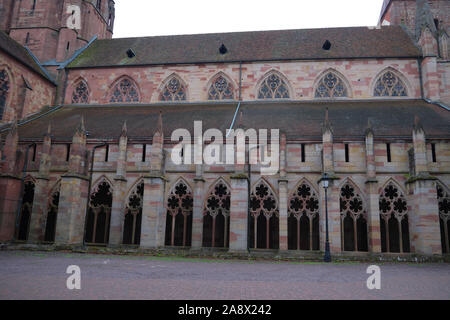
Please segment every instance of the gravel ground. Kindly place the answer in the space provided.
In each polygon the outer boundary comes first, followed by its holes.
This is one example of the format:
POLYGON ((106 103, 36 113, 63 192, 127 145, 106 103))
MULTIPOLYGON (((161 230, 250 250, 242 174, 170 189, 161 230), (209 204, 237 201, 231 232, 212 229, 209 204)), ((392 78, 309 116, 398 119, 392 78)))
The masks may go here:
POLYGON ((366 272, 369 263, 330 263, 255 262, 251 261, 166 258, 135 256, 116 256, 51 252, 0 251, 0 299, 105 299, 194 300, 289 300, 312 299, 441 299, 450 300, 450 264, 425 264, 387 263, 378 265, 381 269, 381 290, 368 290, 366 283, 369 276, 366 272), (69 265, 78 265, 81 270, 81 290, 67 290, 66 282, 69 275, 66 271, 69 265))

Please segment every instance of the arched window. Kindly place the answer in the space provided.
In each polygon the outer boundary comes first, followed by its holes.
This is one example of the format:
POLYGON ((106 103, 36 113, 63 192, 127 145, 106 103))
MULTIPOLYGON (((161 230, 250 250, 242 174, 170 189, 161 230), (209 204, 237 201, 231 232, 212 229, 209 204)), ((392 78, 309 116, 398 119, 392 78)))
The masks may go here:
POLYGON ((348 90, 343 80, 335 73, 330 71, 328 72, 322 77, 317 85, 315 92, 315 98, 329 98, 344 97, 348 97, 348 90))
POLYGON ((445 253, 450 253, 450 239, 449 235, 450 227, 450 195, 448 191, 441 185, 437 184, 437 192, 439 211, 439 217, 441 234, 442 252, 445 253))
POLYGON ((87 104, 89 100, 89 91, 87 85, 84 81, 80 81, 76 86, 74 92, 73 90, 72 99, 72 103, 75 104, 87 104))
POLYGON ((251 193, 250 204, 250 213, 251 217, 250 222, 250 247, 254 248, 275 249, 279 249, 279 218, 278 203, 274 193, 264 180, 262 180, 254 186, 251 193))
POLYGON ((367 222, 366 212, 364 208, 362 197, 356 192, 354 187, 351 184, 347 183, 340 189, 340 203, 341 225, 341 243, 343 251, 368 251, 367 222))
POLYGON ((286 83, 280 76, 275 73, 272 73, 266 77, 261 84, 258 91, 258 99, 289 99, 289 91, 288 87, 286 83))
POLYGON ((398 188, 393 183, 389 183, 382 191, 379 201, 380 217, 381 244, 382 252, 410 252, 409 237, 409 228, 407 203, 404 196, 398 188))
POLYGON ((54 242, 55 240, 55 236, 57 217, 59 203, 60 195, 59 186, 51 195, 49 199, 47 217, 46 225, 45 234, 44 240, 47 242, 54 242))
POLYGON ((26 241, 28 238, 29 229, 30 225, 30 219, 32 211, 33 203, 34 199, 35 185, 32 181, 27 181, 24 186, 24 190, 21 209, 20 214, 19 226, 17 239, 20 240, 26 241))
POLYGON ((379 97, 390 96, 394 97, 398 97, 407 96, 407 92, 406 87, 402 80, 396 75, 391 71, 386 71, 379 77, 375 85, 374 92, 374 96, 379 97))
POLYGON ((206 201, 203 216, 203 247, 229 247, 230 207, 230 199, 231 197, 230 188, 220 179, 211 190, 206 201))
POLYGON ((319 200, 317 195, 313 188, 306 183, 302 183, 296 187, 295 191, 291 194, 288 203, 288 249, 293 250, 320 250, 319 237, 319 200))
POLYGON ((160 97, 160 101, 182 101, 186 100, 186 89, 184 85, 177 76, 172 76, 165 84, 162 90, 160 97))
POLYGON ((165 243, 169 246, 191 246, 192 230, 193 200, 192 191, 184 181, 180 180, 175 185, 170 192, 168 199, 167 206, 166 229, 165 243))
POLYGON ((90 201, 86 227, 86 242, 90 243, 103 244, 108 243, 109 237, 110 216, 112 204, 112 195, 111 188, 108 182, 102 181, 97 187, 90 196, 90 201))
POLYGON ((216 78, 211 85, 208 92, 208 100, 221 100, 234 99, 234 89, 232 85, 224 76, 221 75, 217 77, 216 78))
POLYGON ((123 244, 130 244, 139 245, 140 243, 141 232, 142 212, 144 189, 144 182, 142 181, 135 187, 132 193, 129 197, 125 211, 125 215, 123 239, 123 244))
POLYGON ((124 78, 117 83, 114 87, 110 98, 110 102, 114 103, 127 102, 139 102, 140 98, 136 84, 129 79, 128 78, 124 78))
POLYGON ((6 104, 10 87, 10 83, 8 75, 6 71, 7 70, 1 70, 0 73, 0 120, 2 120, 4 111, 6 104))

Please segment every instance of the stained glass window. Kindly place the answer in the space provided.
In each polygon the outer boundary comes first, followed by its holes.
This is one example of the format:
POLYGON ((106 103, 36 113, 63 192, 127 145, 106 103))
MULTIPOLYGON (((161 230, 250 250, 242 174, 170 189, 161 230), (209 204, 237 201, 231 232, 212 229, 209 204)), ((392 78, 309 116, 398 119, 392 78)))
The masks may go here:
POLYGON ((1 120, 3 116, 4 108, 5 108, 9 90, 10 86, 8 74, 7 74, 6 70, 1 70, 0 73, 0 120, 1 120))
POLYGON ((332 72, 328 72, 325 76, 322 77, 317 86, 315 93, 315 97, 318 98, 345 97, 349 96, 348 95, 348 91, 342 79, 332 72))
POLYGON ((185 87, 177 77, 172 77, 166 84, 163 89, 160 98, 161 101, 182 101, 186 100, 186 91, 185 87))
POLYGON ((266 77, 260 86, 258 93, 258 99, 287 99, 290 97, 288 87, 285 81, 278 76, 278 75, 273 73, 266 77))
POLYGON ((142 212, 143 203, 144 187, 144 183, 142 180, 134 189, 131 195, 129 196, 127 205, 126 207, 124 224, 123 241, 124 244, 129 244, 140 245, 141 230, 142 212))
POLYGON ((170 193, 167 202, 166 229, 165 243, 169 246, 190 246, 192 237, 192 225, 193 203, 193 197, 192 190, 181 180, 175 184, 170 193))
POLYGON ((85 82, 84 81, 80 81, 77 85, 73 93, 72 98, 72 103, 75 104, 87 104, 89 99, 89 93, 88 88, 85 82))
POLYGON ((233 87, 230 83, 225 77, 222 76, 218 76, 212 84, 209 90, 208 95, 208 99, 211 100, 217 100, 234 99, 234 96, 233 91, 234 91, 233 87))
POLYGON ((103 180, 93 191, 90 197, 90 202, 86 225, 86 242, 91 243, 108 243, 109 235, 110 218, 112 207, 112 191, 108 181, 103 180))
POLYGON ((374 91, 374 96, 389 96, 396 97, 407 96, 407 91, 403 81, 392 72, 391 71, 387 71, 377 80, 374 91))
POLYGON ((130 80, 126 78, 125 78, 115 85, 110 98, 110 102, 114 103, 123 102, 139 102, 139 96, 137 88, 135 84, 130 80))

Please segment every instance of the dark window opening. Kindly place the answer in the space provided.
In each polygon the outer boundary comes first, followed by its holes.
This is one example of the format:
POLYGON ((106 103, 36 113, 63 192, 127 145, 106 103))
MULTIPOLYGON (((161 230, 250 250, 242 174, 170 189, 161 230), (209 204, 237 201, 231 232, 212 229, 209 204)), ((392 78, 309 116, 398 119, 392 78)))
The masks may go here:
POLYGON ((145 162, 146 160, 146 144, 143 144, 142 158, 142 162, 145 162))
POLYGON ((387 162, 391 162, 391 147, 390 143, 388 143, 386 144, 387 156, 387 162))
POLYGON ((97 10, 101 10, 101 0, 97 0, 97 6, 95 6, 99 9, 97 10))
POLYGON ((109 156, 109 145, 106 145, 105 158, 105 162, 108 162, 109 156))
POLYGON ((66 51, 69 51, 70 47, 70 42, 67 42, 66 51))
POLYGON ((130 48, 131 49, 126 50, 128 51, 126 52, 128 57, 131 58, 135 57, 136 55, 134 51, 130 48))
POLYGON ((28 44, 30 39, 30 33, 27 33, 25 41, 25 44, 28 44))
POLYGON ((33 147, 33 149, 32 162, 35 162, 36 160, 36 144, 34 144, 33 147))
POLYGON ((347 144, 345 144, 345 162, 349 162, 349 145, 347 144))
POLYGON ((306 158, 305 160, 305 144, 301 144, 301 162, 305 162, 306 158))
POLYGON ((438 19, 434 19, 434 23, 437 30, 439 30, 439 20, 438 19))
POLYGON ((36 0, 33 0, 32 8, 32 12, 31 13, 33 14, 36 8, 36 0))
POLYGON ((326 50, 330 50, 331 48, 331 42, 328 40, 326 40, 323 45, 323 49, 326 50))
POLYGON ((66 162, 68 162, 70 158, 70 153, 71 145, 70 143, 66 145, 66 162))
POLYGON ((431 145, 432 155, 432 162, 437 162, 436 155, 436 146, 433 142, 431 145))
POLYGON ((224 44, 222 44, 219 49, 220 54, 224 55, 225 54, 229 51, 228 50, 224 44))

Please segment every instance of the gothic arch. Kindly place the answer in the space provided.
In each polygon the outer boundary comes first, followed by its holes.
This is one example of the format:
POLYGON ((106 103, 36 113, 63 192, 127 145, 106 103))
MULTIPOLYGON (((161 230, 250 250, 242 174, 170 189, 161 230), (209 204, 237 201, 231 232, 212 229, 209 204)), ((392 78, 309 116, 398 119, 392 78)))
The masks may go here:
POLYGON ((60 196, 61 180, 59 179, 54 185, 51 189, 48 195, 48 200, 46 214, 46 222, 44 240, 46 242, 55 242, 55 237, 57 218, 60 196))
POLYGON ((408 210, 408 205, 406 200, 405 193, 396 181, 391 178, 390 177, 379 191, 380 196, 379 199, 380 223, 381 241, 382 252, 409 252, 410 250, 408 210))
POLYGON ((158 101, 174 102, 175 101, 188 101, 188 87, 187 82, 182 79, 177 73, 173 73, 167 77, 161 84, 158 91, 158 101))
POLYGON ((3 118, 7 107, 12 105, 13 93, 15 87, 15 83, 14 78, 8 66, 6 65, 0 65, 0 122, 3 118))
POLYGON ((212 101, 229 100, 236 100, 236 95, 237 87, 234 81, 227 75, 224 72, 220 71, 212 76, 208 82, 206 88, 206 100, 212 101))
POLYGON ((254 248, 275 249, 279 249, 279 202, 273 187, 264 178, 260 178, 257 183, 255 183, 251 189, 250 204, 250 247, 254 248))
POLYGON ((79 77, 79 78, 72 82, 72 86, 73 90, 72 89, 71 103, 74 104, 87 104, 89 103, 90 95, 90 89, 87 81, 83 77, 79 77))
POLYGON ((139 103, 141 100, 140 88, 134 79, 127 75, 122 75, 115 80, 110 87, 106 99, 106 103, 139 103))
POLYGON ((410 85, 408 80, 403 74, 393 67, 389 66, 384 68, 374 77, 370 86, 370 95, 374 97, 386 98, 387 97, 392 98, 409 96, 413 92, 410 85), (394 92, 398 92, 402 91, 399 86, 398 90, 394 90, 397 84, 400 84, 404 89, 405 96, 399 93, 395 96, 394 92), (390 76, 383 81, 382 77, 389 74, 390 76), (377 91, 377 87, 381 80, 380 87, 377 91))
POLYGON ((204 201, 203 208, 203 247, 229 247, 230 216, 231 192, 230 184, 220 177, 209 188, 204 201))
POLYGON ((288 194, 288 249, 293 250, 319 250, 320 245, 319 240, 319 220, 320 216, 319 205, 319 193, 312 183, 306 178, 302 178, 288 194))
POLYGON ((313 86, 313 99, 320 99, 349 98, 353 97, 352 87, 346 76, 337 70, 333 68, 329 68, 319 74, 319 75, 316 79, 313 86))
POLYGON ((181 177, 176 180, 169 190, 166 201, 166 221, 165 244, 168 246, 180 246, 187 247, 191 245, 192 235, 193 203, 194 195, 193 190, 186 180, 181 177))
POLYGON ((293 91, 289 81, 286 76, 279 71, 274 69, 272 69, 265 73, 256 84, 255 92, 255 96, 257 100, 268 99, 292 99, 293 95, 293 91))
POLYGON ((441 238, 442 253, 450 253, 450 190, 445 184, 438 180, 436 184, 438 204, 438 209, 441 238))
POLYGON ((108 183, 111 189, 111 191, 113 191, 113 187, 114 185, 110 179, 106 176, 104 175, 102 175, 96 179, 94 183, 92 183, 91 191, 91 195, 94 191, 95 190, 97 190, 100 184, 104 182, 108 183))
POLYGON ((366 206, 366 201, 364 195, 361 190, 351 178, 346 178, 339 187, 340 195, 340 206, 341 228, 341 247, 342 251, 368 251, 368 220, 366 206))
POLYGON ((97 180, 93 187, 88 199, 89 203, 89 207, 86 224, 86 243, 107 244, 109 239, 110 220, 112 207, 113 195, 113 184, 105 176, 101 176, 97 180))
POLYGON ((128 244, 139 245, 140 243, 141 231, 142 215, 144 192, 144 179, 140 176, 130 189, 127 195, 126 200, 125 211, 123 217, 124 221, 123 228, 123 244, 128 244))

